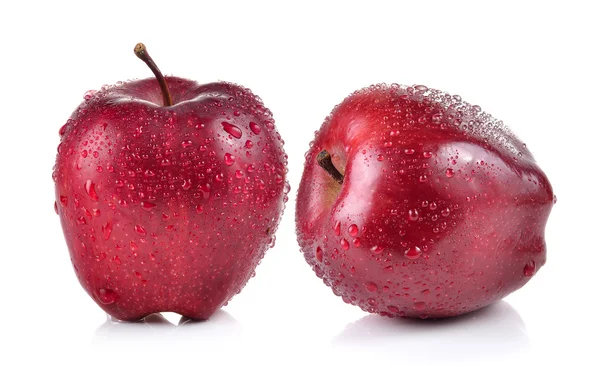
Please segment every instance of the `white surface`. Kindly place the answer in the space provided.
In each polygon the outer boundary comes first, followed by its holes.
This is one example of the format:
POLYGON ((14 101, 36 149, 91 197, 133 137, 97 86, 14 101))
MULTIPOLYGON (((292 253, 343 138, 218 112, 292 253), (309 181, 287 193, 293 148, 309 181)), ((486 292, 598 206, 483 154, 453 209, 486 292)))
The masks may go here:
MULTIPOLYGON (((124 1, 44 2, 4 1, 0 7, 2 132, 1 136, 0 221, 0 313, 0 364, 124 364, 147 365, 186 361, 211 366, 237 360, 236 364, 288 364, 293 362, 338 364, 475 365, 487 364, 538 365, 550 360, 579 365, 598 364, 598 273, 599 169, 595 155, 598 151, 598 38, 600 31, 595 2, 509 1, 460 3, 422 1, 392 2, 363 1, 356 5, 344 2, 176 2, 130 4, 124 1), (527 286, 488 309, 444 322, 394 321, 366 314, 335 297, 314 275, 297 249, 294 231, 294 201, 307 145, 329 111, 353 90, 380 81, 425 85, 455 93, 505 121, 527 144, 550 179, 558 197, 547 227, 548 263, 527 286), (243 84, 262 97, 273 112, 288 153, 292 193, 274 248, 270 250, 246 289, 208 323, 163 324, 160 317, 142 324, 111 323, 80 287, 73 272, 57 215, 53 211, 54 196, 51 175, 60 127, 82 99, 83 92, 122 80, 152 76, 132 52, 134 44, 143 40, 163 72, 204 82, 222 79, 243 84)), ((179 316, 166 314, 168 321, 179 323, 179 316)))

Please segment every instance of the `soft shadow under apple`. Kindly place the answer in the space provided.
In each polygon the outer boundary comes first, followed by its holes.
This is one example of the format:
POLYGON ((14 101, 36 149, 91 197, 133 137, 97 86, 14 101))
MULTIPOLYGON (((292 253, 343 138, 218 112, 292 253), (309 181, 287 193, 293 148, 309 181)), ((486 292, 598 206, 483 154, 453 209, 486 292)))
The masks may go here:
POLYGON ((405 364, 413 360, 421 364, 474 364, 479 365, 505 362, 523 357, 529 348, 529 340, 524 323, 513 307, 504 300, 482 309, 459 317, 438 320, 394 319, 385 318, 378 315, 368 315, 348 325, 333 341, 333 346, 339 350, 348 351, 354 354, 359 353, 391 357, 405 364))
MULTIPOLYGON (((226 343, 230 345, 243 341, 243 335, 241 327, 235 318, 223 310, 218 310, 208 321, 196 321, 183 317, 175 324, 166 319, 162 314, 153 314, 138 322, 123 322, 114 320, 109 317, 95 332, 92 342, 92 346, 104 349, 109 348, 131 351, 135 351, 139 349, 149 350, 149 349, 170 351, 188 349, 192 347, 197 351, 204 349, 213 349, 226 343)), ((169 318, 177 315, 169 314, 169 318)))

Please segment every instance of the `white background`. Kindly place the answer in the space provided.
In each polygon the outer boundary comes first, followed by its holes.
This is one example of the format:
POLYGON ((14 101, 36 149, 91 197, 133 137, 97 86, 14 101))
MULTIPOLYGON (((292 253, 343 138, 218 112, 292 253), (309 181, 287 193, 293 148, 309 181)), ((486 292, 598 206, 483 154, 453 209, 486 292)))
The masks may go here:
POLYGON ((598 225, 600 215, 598 149, 599 24, 595 1, 502 1, 452 2, 363 0, 359 4, 303 1, 253 2, 202 1, 174 2, 79 1, 69 4, 52 1, 3 1, 0 7, 0 159, 0 365, 35 363, 42 364, 175 364, 188 361, 198 364, 329 364, 480 365, 484 364, 539 365, 551 360, 577 365, 598 364, 598 225), (547 226, 548 262, 527 286, 485 310, 452 320, 433 322, 385 319, 345 304, 317 279, 299 252, 294 233, 294 204, 305 152, 314 133, 330 110, 353 90, 377 82, 422 84, 456 94, 505 121, 527 144, 553 185, 558 199, 547 226), (289 158, 291 196, 274 246, 242 293, 208 322, 182 324, 175 313, 136 324, 111 323, 81 288, 73 272, 57 215, 53 212, 54 194, 51 172, 58 142, 58 131, 87 90, 129 79, 151 77, 148 68, 132 54, 134 44, 143 41, 164 73, 205 81, 231 80, 253 89, 273 112, 289 158))

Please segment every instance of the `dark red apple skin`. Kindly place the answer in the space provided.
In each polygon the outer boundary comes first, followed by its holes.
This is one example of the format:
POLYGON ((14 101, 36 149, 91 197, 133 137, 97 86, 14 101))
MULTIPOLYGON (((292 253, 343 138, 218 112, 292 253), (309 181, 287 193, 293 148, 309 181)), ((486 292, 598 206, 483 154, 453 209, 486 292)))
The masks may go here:
POLYGON ((545 226, 554 202, 552 187, 526 147, 500 122, 454 96, 421 86, 409 87, 393 84, 372 86, 355 92, 336 107, 320 128, 307 154, 296 206, 296 228, 300 246, 308 263, 336 295, 366 311, 388 316, 433 318, 454 316, 475 310, 497 301, 523 286, 546 261, 545 226), (315 161, 321 150, 329 151, 335 166, 346 176, 341 186, 315 161))
POLYGON ((287 161, 281 138, 274 126, 272 115, 259 98, 243 87, 223 82, 201 85, 185 79, 166 77, 175 105, 164 108, 159 83, 154 79, 139 80, 103 88, 81 104, 60 132, 61 140, 53 175, 56 193, 56 205, 75 272, 82 286, 102 309, 119 320, 137 320, 155 312, 171 311, 193 319, 207 319, 243 288, 274 239, 289 189, 286 179, 287 161))

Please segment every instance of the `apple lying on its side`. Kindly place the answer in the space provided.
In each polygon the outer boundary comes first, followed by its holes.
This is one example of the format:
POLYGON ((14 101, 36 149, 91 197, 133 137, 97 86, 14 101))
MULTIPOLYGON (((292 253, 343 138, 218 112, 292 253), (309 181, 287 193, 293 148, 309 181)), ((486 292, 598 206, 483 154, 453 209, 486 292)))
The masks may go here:
POLYGON ((142 44, 137 44, 135 52, 153 71, 156 78, 119 83, 94 93, 86 93, 84 101, 60 130, 61 139, 53 175, 56 193, 56 210, 59 215, 75 272, 82 286, 101 308, 113 317, 123 320, 137 320, 155 312, 171 311, 193 319, 206 319, 242 289, 273 240, 290 186, 286 183, 287 159, 271 113, 251 91, 240 86, 224 82, 201 85, 178 77, 163 77, 142 44))
POLYGON ((546 261, 544 229, 555 198, 550 183, 525 146, 499 121, 455 96, 421 86, 410 87, 394 84, 373 86, 355 92, 336 107, 318 132, 306 157, 305 167, 297 197, 296 214, 297 235, 305 258, 320 278, 347 302, 381 315, 415 317, 448 317, 468 312, 491 304, 523 286, 546 261))

